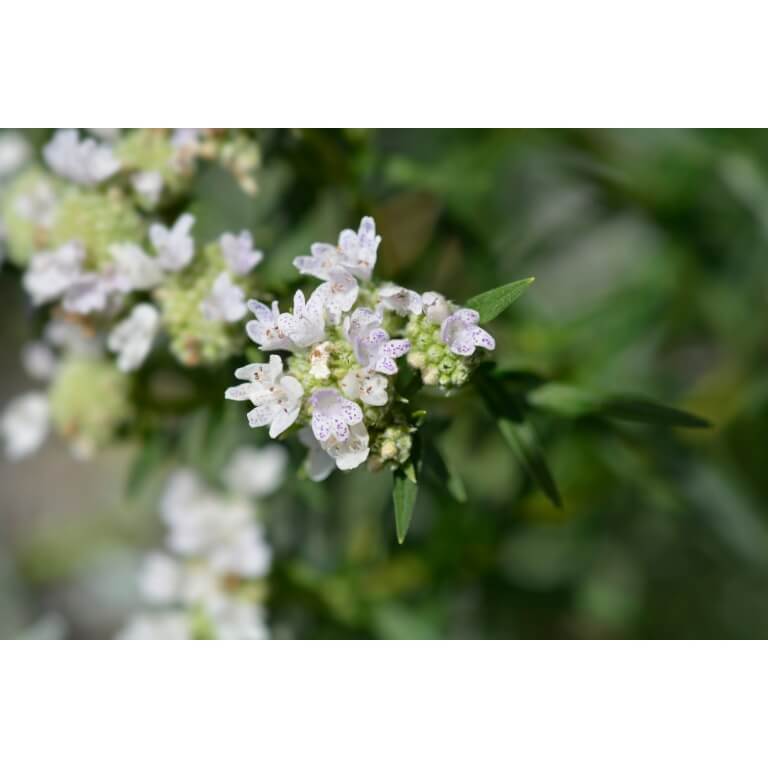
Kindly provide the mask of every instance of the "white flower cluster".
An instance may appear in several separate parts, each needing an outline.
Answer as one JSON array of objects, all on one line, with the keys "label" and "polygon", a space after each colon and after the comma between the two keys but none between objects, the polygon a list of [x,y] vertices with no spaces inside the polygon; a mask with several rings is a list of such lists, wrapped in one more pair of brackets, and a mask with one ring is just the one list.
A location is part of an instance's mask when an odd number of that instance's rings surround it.
[{"label": "white flower cluster", "polygon": [[287,459],[283,448],[271,445],[259,450],[243,447],[234,455],[226,474],[229,492],[217,492],[210,488],[190,469],[177,470],[170,478],[161,502],[161,515],[167,531],[165,550],[151,553],[146,557],[139,578],[140,591],[149,608],[132,618],[120,634],[121,639],[266,639],[268,634],[263,607],[263,583],[270,569],[272,554],[261,526],[254,518],[256,510],[252,499],[272,493],[282,483]]},{"label": "white flower cluster", "polygon": [[437,293],[420,294],[394,284],[374,285],[372,279],[380,240],[372,217],[363,217],[357,232],[348,229],[341,232],[337,245],[314,243],[308,256],[297,257],[293,262],[300,273],[323,281],[307,299],[301,289],[295,293],[292,312],[281,312],[277,300],[270,307],[253,299],[246,304],[255,317],[246,324],[247,334],[264,353],[288,352],[287,361],[277,354],[270,354],[268,362],[250,364],[235,370],[235,376],[245,383],[227,389],[225,398],[249,402],[254,406],[247,415],[251,427],[268,426],[271,438],[276,438],[295,425],[306,425],[299,437],[309,449],[308,472],[316,481],[325,478],[333,469],[350,470],[364,463],[371,453],[371,426],[381,432],[398,417],[394,379],[399,370],[397,360],[407,355],[413,346],[410,338],[391,338],[392,334],[406,331],[407,319],[425,315],[431,323],[440,325],[442,349],[448,354],[471,357],[477,346],[494,349],[494,339],[477,325],[477,313],[456,308]]}]

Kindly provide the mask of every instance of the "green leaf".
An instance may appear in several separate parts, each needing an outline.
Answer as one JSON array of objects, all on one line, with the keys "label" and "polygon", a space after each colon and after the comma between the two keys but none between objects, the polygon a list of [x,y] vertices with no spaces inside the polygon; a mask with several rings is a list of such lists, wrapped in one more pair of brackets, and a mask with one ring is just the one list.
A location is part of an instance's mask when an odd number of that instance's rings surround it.
[{"label": "green leaf", "polygon": [[152,474],[158,470],[170,451],[170,442],[168,436],[160,432],[156,432],[146,438],[141,448],[130,466],[127,477],[125,493],[128,498],[134,498],[140,494]]},{"label": "green leaf", "polygon": [[501,433],[529,475],[556,507],[562,508],[562,500],[553,476],[550,470],[540,444],[531,424],[527,422],[516,423],[507,419],[499,419],[497,423]]},{"label": "green leaf", "polygon": [[456,501],[463,504],[467,501],[466,488],[460,475],[454,470],[450,466],[434,443],[425,441],[423,452],[423,467],[425,472],[429,471],[434,479],[442,489],[446,489]]},{"label": "green leaf", "polygon": [[712,426],[710,422],[692,413],[660,404],[648,399],[626,396],[615,396],[606,399],[600,410],[605,417],[621,420],[675,427],[696,428],[708,428]]},{"label": "green leaf", "polygon": [[[393,490],[393,497],[397,539],[400,544],[404,543],[412,518],[413,510],[417,496],[418,486],[417,482],[411,480],[403,470],[397,470],[394,475]],[[415,470],[411,473],[415,478]]]},{"label": "green leaf", "polygon": [[515,301],[522,296],[535,279],[531,277],[501,286],[473,297],[466,302],[464,306],[477,311],[480,315],[480,322],[483,323],[491,321],[504,311]]}]

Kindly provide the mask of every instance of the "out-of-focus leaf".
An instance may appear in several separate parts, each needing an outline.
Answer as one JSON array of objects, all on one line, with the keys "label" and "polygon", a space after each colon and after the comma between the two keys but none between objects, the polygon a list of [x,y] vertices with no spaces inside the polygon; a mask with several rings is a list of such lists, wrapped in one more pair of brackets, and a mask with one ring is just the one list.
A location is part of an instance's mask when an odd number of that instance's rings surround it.
[{"label": "out-of-focus leaf", "polygon": [[393,491],[393,498],[395,514],[396,531],[398,543],[403,544],[412,519],[413,511],[418,491],[418,483],[410,479],[405,471],[399,470],[394,474]]},{"label": "out-of-focus leaf", "polygon": [[501,433],[529,475],[556,507],[562,507],[562,500],[553,476],[550,470],[537,436],[529,422],[517,423],[507,419],[499,419],[497,423]]},{"label": "out-of-focus leaf", "polygon": [[477,295],[471,298],[465,303],[467,307],[478,312],[482,323],[491,321],[504,311],[515,301],[522,296],[535,279],[531,277],[522,280],[516,281]]},{"label": "out-of-focus leaf", "polygon": [[533,406],[567,417],[577,417],[596,412],[600,409],[600,398],[580,388],[566,384],[550,383],[536,389],[528,395],[528,402]]},{"label": "out-of-focus leaf", "polygon": [[460,503],[465,503],[467,499],[466,488],[460,475],[450,467],[434,443],[424,441],[423,456],[423,472],[429,472],[437,483],[448,491],[454,499]]},{"label": "out-of-focus leaf", "polygon": [[163,460],[169,453],[171,446],[170,440],[166,434],[160,432],[156,432],[147,438],[138,452],[129,469],[126,482],[126,496],[133,499],[142,491],[151,475],[161,469]]}]

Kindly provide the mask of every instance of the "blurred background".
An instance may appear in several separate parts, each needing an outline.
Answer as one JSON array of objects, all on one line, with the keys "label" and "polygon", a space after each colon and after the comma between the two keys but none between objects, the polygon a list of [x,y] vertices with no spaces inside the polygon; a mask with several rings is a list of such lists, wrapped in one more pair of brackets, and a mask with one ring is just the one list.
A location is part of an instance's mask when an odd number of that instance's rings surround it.
[{"label": "blurred background", "polygon": [[[263,268],[275,282],[293,280],[291,261],[314,241],[334,241],[338,231],[371,213],[382,236],[377,274],[419,291],[438,290],[458,302],[496,285],[532,275],[537,281],[524,297],[492,324],[500,366],[600,392],[631,392],[694,411],[712,421],[713,429],[689,431],[538,413],[534,420],[565,503],[557,510],[528,480],[471,392],[425,405],[449,425],[436,438],[467,487],[468,502],[460,504],[438,486],[421,490],[406,544],[396,544],[388,473],[336,473],[320,486],[292,475],[282,491],[262,504],[275,556],[267,608],[272,635],[283,638],[768,638],[768,341],[768,133],[745,131],[288,130],[259,132],[264,157],[258,196],[252,201],[213,166],[195,182],[199,237],[247,227],[266,254]],[[137,604],[136,571],[143,553],[157,546],[162,536],[156,508],[164,469],[156,466],[138,490],[129,488],[137,446],[125,442],[85,464],[52,438],[40,453],[21,463],[0,462],[0,637],[112,637]],[[15,270],[6,263],[0,272],[0,404],[29,387],[19,363],[20,347],[32,336],[32,317]],[[259,440],[236,405],[224,410],[218,378],[210,387],[214,411],[189,416],[221,425],[222,441]],[[164,456],[165,469],[186,457]]]}]

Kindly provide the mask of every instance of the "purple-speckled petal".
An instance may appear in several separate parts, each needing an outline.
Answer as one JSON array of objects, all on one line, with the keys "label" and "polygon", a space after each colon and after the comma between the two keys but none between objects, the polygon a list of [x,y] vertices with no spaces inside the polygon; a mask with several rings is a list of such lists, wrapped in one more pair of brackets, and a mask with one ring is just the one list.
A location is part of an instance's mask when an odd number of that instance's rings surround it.
[{"label": "purple-speckled petal", "polygon": [[345,401],[341,407],[342,412],[347,423],[350,424],[356,424],[361,422],[363,418],[363,414],[361,409],[357,404],[350,401]]},{"label": "purple-speckled petal", "polygon": [[318,412],[315,412],[312,417],[312,431],[318,441],[323,442],[329,438],[331,434],[332,424],[331,419]]},{"label": "purple-speckled petal", "polygon": [[476,326],[471,332],[471,335],[475,345],[479,346],[491,351],[495,349],[495,340],[490,334],[483,329]]},{"label": "purple-speckled petal", "polygon": [[375,369],[378,372],[389,375],[393,375],[397,373],[398,370],[397,365],[394,360],[390,358],[382,357],[376,362]]},{"label": "purple-speckled petal", "polygon": [[401,339],[395,339],[384,343],[379,350],[387,357],[395,358],[403,356],[410,350],[411,346],[409,341]]}]

